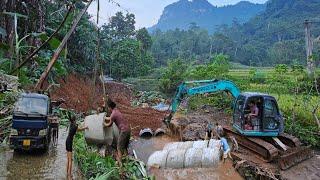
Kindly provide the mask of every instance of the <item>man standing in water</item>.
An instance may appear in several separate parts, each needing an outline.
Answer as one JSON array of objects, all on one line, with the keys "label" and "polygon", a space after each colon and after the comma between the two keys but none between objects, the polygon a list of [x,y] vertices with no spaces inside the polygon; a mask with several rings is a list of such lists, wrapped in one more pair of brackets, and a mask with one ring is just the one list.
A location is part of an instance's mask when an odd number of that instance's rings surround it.
[{"label": "man standing in water", "polygon": [[122,156],[123,154],[127,155],[128,152],[127,151],[131,134],[131,131],[129,127],[128,121],[124,119],[123,115],[122,114],[116,107],[116,105],[112,100],[108,99],[107,103],[108,109],[112,110],[111,111],[111,115],[110,117],[106,117],[104,124],[105,127],[111,127],[113,122],[116,124],[119,130],[120,131],[118,140],[117,141],[117,160],[120,166],[122,165],[121,160],[122,160]]},{"label": "man standing in water", "polygon": [[83,131],[88,128],[87,126],[80,128],[76,123],[76,118],[73,114],[69,120],[70,122],[68,135],[66,141],[67,160],[67,173],[68,179],[71,179],[72,177],[72,153],[73,147],[72,149],[74,135],[75,135],[77,131]]}]

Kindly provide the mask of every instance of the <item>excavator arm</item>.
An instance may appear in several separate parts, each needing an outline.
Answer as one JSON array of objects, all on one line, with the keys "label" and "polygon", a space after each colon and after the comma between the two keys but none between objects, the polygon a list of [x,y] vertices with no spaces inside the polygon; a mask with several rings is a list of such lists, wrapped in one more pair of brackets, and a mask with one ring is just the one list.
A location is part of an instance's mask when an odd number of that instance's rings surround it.
[{"label": "excavator arm", "polygon": [[172,116],[177,110],[180,104],[184,97],[198,94],[213,93],[217,92],[224,91],[230,92],[235,99],[240,95],[240,91],[238,87],[232,82],[227,80],[203,80],[199,81],[188,81],[184,82],[178,86],[175,96],[172,102],[172,108],[170,116],[172,117]]}]

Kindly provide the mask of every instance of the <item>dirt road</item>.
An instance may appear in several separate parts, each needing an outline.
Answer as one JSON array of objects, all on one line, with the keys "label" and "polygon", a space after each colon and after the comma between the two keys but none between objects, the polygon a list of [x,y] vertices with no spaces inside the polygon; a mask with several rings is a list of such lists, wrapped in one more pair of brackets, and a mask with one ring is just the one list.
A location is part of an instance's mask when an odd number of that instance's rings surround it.
[{"label": "dirt road", "polygon": [[[26,152],[18,153],[11,150],[6,147],[0,149],[0,180],[5,179],[11,180],[28,179],[66,179],[66,158],[65,141],[67,134],[66,129],[60,129],[58,143],[57,147],[51,147],[48,152],[44,153],[34,152]],[[74,165],[73,172],[73,179],[81,179],[81,174],[80,176],[77,169]]]}]

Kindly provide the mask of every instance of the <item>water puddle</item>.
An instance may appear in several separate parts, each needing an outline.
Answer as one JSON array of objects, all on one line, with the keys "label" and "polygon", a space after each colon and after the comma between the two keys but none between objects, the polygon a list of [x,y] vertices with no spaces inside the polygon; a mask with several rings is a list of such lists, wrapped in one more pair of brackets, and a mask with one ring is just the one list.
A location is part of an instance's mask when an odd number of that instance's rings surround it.
[{"label": "water puddle", "polygon": [[[49,151],[44,153],[36,152],[15,152],[7,148],[0,149],[0,179],[14,179],[12,180],[21,179],[66,179],[66,166],[67,160],[65,146],[65,140],[67,136],[67,133],[65,129],[60,129],[58,143],[57,147],[50,147]],[[73,169],[73,179],[82,179],[76,166],[74,164]]]}]

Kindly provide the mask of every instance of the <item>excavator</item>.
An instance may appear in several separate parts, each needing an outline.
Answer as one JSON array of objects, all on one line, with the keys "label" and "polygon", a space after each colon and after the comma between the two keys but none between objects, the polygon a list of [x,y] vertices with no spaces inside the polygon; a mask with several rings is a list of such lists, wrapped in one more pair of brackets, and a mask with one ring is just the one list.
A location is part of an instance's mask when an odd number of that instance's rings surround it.
[{"label": "excavator", "polygon": [[[279,110],[279,107],[275,98],[270,95],[256,92],[245,92],[241,93],[239,89],[232,81],[224,80],[202,80],[198,81],[189,81],[181,83],[178,87],[171,105],[171,110],[170,115],[165,118],[165,123],[170,123],[171,120],[174,114],[178,109],[181,102],[186,96],[191,96],[199,94],[216,93],[225,91],[231,94],[234,98],[233,105],[233,118],[232,127],[226,126],[223,127],[226,134],[235,138],[238,144],[256,153],[268,162],[277,162],[278,166],[283,170],[287,169],[302,161],[310,158],[313,156],[313,152],[310,146],[305,146],[294,136],[284,133],[284,119]],[[252,128],[247,128],[248,119],[246,115],[250,113],[249,102],[254,102],[259,110],[256,122],[251,124]]]}]

